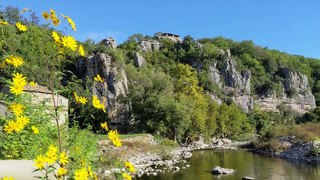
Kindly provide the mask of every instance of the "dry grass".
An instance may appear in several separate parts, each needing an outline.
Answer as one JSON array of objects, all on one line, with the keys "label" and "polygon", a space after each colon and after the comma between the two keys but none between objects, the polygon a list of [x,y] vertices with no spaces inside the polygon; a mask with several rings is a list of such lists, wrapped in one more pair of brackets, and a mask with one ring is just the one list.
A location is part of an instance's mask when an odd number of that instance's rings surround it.
[{"label": "dry grass", "polygon": [[290,136],[294,136],[298,139],[305,142],[310,141],[312,141],[320,138],[320,123],[307,123],[303,124],[290,126],[281,126],[274,128],[271,132],[271,136],[273,137]]}]

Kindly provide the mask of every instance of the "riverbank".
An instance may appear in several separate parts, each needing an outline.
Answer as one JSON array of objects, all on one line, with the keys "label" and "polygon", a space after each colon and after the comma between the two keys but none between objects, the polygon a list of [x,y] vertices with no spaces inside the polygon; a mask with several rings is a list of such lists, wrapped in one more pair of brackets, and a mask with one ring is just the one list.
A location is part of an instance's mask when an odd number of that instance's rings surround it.
[{"label": "riverbank", "polygon": [[251,150],[256,153],[271,156],[285,159],[289,160],[309,163],[316,164],[320,164],[320,142],[319,140],[309,141],[308,142],[302,141],[298,139],[294,136],[283,136],[285,137],[280,137],[272,139],[266,142],[262,142],[256,143],[253,144],[253,148]]},{"label": "riverbank", "polygon": [[[192,151],[198,150],[209,149],[231,149],[235,150],[240,146],[251,142],[233,142],[228,139],[212,139],[209,143],[205,143],[201,137],[198,141],[193,142],[186,146],[179,146],[172,141],[168,140],[161,141],[157,140],[150,134],[140,135],[141,136],[130,137],[122,139],[123,145],[121,148],[115,149],[111,148],[108,146],[108,141],[100,141],[100,146],[102,151],[105,151],[108,155],[108,159],[106,159],[106,162],[112,162],[116,158],[122,158],[128,160],[134,164],[136,168],[136,174],[139,178],[144,175],[151,176],[156,176],[160,173],[164,173],[168,172],[173,173],[180,172],[178,171],[191,167],[187,160],[192,156]],[[107,178],[112,176],[113,172],[119,172],[122,170],[114,167],[112,163],[104,164],[99,171],[99,176]]]}]

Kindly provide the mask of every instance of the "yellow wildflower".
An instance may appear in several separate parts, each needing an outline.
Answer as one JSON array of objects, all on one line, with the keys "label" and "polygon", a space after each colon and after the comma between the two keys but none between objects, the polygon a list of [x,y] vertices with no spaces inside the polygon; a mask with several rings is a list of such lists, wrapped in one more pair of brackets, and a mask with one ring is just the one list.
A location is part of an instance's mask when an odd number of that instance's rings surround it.
[{"label": "yellow wildflower", "polygon": [[65,36],[63,37],[62,38],[62,42],[63,46],[69,48],[74,51],[75,51],[77,47],[77,43],[75,39],[73,38],[75,37],[69,36]]},{"label": "yellow wildflower", "polygon": [[95,81],[103,83],[104,82],[99,74],[97,74],[94,78]]},{"label": "yellow wildflower", "polygon": [[74,179],[77,180],[87,180],[89,176],[89,175],[86,168],[82,167],[84,168],[79,169],[74,172]]},{"label": "yellow wildflower", "polygon": [[20,116],[23,112],[25,108],[26,107],[18,103],[14,103],[9,106],[10,111],[14,113],[15,115],[16,116]]},{"label": "yellow wildflower", "polygon": [[11,176],[4,176],[4,177],[0,179],[2,180],[13,180],[15,179]]},{"label": "yellow wildflower", "polygon": [[56,43],[60,43],[60,37],[58,33],[54,31],[52,32],[52,36],[54,40]]},{"label": "yellow wildflower", "polygon": [[128,172],[133,172],[131,173],[135,172],[135,168],[133,164],[131,162],[127,161],[124,162],[125,167],[130,171]]},{"label": "yellow wildflower", "polygon": [[29,85],[33,87],[37,86],[37,83],[35,81],[31,81],[30,80]]},{"label": "yellow wildflower", "polygon": [[121,147],[122,145],[122,143],[119,137],[119,135],[117,131],[118,130],[110,130],[108,133],[108,137],[113,144],[113,145],[117,147]]},{"label": "yellow wildflower", "polygon": [[66,165],[68,162],[68,157],[66,153],[67,152],[62,152],[60,155],[60,159],[59,160],[61,165]]},{"label": "yellow wildflower", "polygon": [[37,159],[34,159],[35,164],[33,165],[39,169],[43,169],[45,165],[46,161],[47,158],[42,155],[39,155],[35,158]]},{"label": "yellow wildflower", "polygon": [[7,62],[7,63],[12,65],[17,68],[18,67],[22,65],[23,65],[24,61],[21,57],[14,55],[12,55],[8,57],[4,60]]},{"label": "yellow wildflower", "polygon": [[67,171],[68,170],[62,167],[60,167],[57,172],[58,177],[65,175],[66,175]]},{"label": "yellow wildflower", "polygon": [[58,158],[57,151],[58,151],[56,147],[52,144],[51,144],[48,149],[46,153],[47,159],[48,164],[54,164],[55,162]]},{"label": "yellow wildflower", "polygon": [[13,94],[17,95],[22,94],[23,90],[25,85],[27,85],[26,77],[23,77],[23,75],[19,73],[14,73],[16,74],[13,74],[12,82],[13,80],[13,82],[11,86],[10,87],[10,92]]},{"label": "yellow wildflower", "polygon": [[87,103],[87,98],[82,96],[79,96],[78,103],[82,104],[83,105]]},{"label": "yellow wildflower", "polygon": [[76,102],[83,105],[87,103],[87,98],[82,96],[78,96],[76,92],[74,92],[74,94]]},{"label": "yellow wildflower", "polygon": [[58,26],[60,23],[60,21],[57,17],[51,16],[52,22],[54,26]]},{"label": "yellow wildflower", "polygon": [[17,122],[16,120],[15,125],[15,131],[18,133],[24,129],[25,127],[25,125],[20,122]]},{"label": "yellow wildflower", "polygon": [[15,95],[17,95],[22,94],[22,93],[24,89],[24,87],[23,86],[13,85],[15,86],[10,86],[10,92]]},{"label": "yellow wildflower", "polygon": [[15,121],[14,128],[15,126],[15,130],[17,133],[23,130],[25,126],[22,122]]},{"label": "yellow wildflower", "polygon": [[4,130],[7,134],[11,134],[15,131],[16,127],[16,123],[13,121],[9,121],[7,125],[4,126]]},{"label": "yellow wildflower", "polygon": [[21,124],[23,127],[29,123],[30,121],[30,119],[28,117],[24,116],[19,116],[18,118],[17,116],[16,122]]},{"label": "yellow wildflower", "polygon": [[93,178],[93,174],[91,166],[88,166],[88,170],[87,168],[89,176],[92,178]]},{"label": "yellow wildflower", "polygon": [[85,53],[82,45],[80,45],[79,48],[79,53],[81,56],[85,56]]},{"label": "yellow wildflower", "polygon": [[20,73],[17,73],[13,74],[13,80],[12,78],[14,86],[16,84],[21,86],[25,86],[27,84],[26,77],[22,77],[24,76]]},{"label": "yellow wildflower", "polygon": [[124,180],[132,180],[132,179],[130,175],[126,173],[122,173],[122,176]]},{"label": "yellow wildflower", "polygon": [[38,134],[39,133],[39,129],[35,126],[32,126],[31,129],[32,129],[34,134]]},{"label": "yellow wildflower", "polygon": [[54,26],[58,26],[60,23],[60,21],[56,14],[56,12],[52,9],[50,9],[50,19],[51,19]]},{"label": "yellow wildflower", "polygon": [[101,123],[101,127],[104,129],[108,131],[108,129],[107,122],[103,122],[105,123]]},{"label": "yellow wildflower", "polygon": [[73,93],[76,100],[76,102],[79,98],[79,97],[75,91],[74,93]]},{"label": "yellow wildflower", "polygon": [[8,25],[10,24],[6,21],[1,21],[0,19],[0,25]]},{"label": "yellow wildflower", "polygon": [[42,15],[45,20],[48,20],[50,17],[49,13],[45,12],[42,12]]},{"label": "yellow wildflower", "polygon": [[26,26],[19,22],[18,22],[15,24],[16,26],[19,30],[24,32],[27,31],[27,26]]},{"label": "yellow wildflower", "polygon": [[70,18],[66,19],[68,20],[68,22],[73,30],[76,31],[76,29],[74,21]]},{"label": "yellow wildflower", "polygon": [[68,16],[61,14],[62,17],[66,19],[67,19],[68,22],[71,27],[75,32],[76,30],[76,29],[74,21]]},{"label": "yellow wildflower", "polygon": [[50,14],[56,16],[56,12],[52,9],[50,9]]},{"label": "yellow wildflower", "polygon": [[97,96],[93,95],[92,99],[92,103],[95,108],[103,110],[105,112],[106,112],[104,104],[100,102],[100,101]]}]

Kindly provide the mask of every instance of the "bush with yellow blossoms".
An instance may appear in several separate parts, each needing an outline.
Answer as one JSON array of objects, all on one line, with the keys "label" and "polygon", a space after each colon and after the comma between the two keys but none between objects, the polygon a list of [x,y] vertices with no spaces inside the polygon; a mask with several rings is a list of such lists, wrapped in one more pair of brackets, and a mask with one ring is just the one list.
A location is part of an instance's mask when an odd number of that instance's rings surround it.
[{"label": "bush with yellow blossoms", "polygon": [[[34,87],[40,84],[47,87],[52,93],[52,97],[51,101],[54,102],[60,93],[64,92],[60,81],[65,74],[58,69],[68,60],[67,56],[71,55],[86,56],[85,48],[71,36],[62,33],[48,28],[50,26],[55,27],[61,25],[62,19],[66,20],[69,26],[72,30],[76,31],[76,25],[72,18],[63,14],[59,15],[52,9],[41,14],[47,23],[45,27],[28,26],[20,22],[11,25],[4,21],[0,20],[0,29],[2,29],[2,34],[0,46],[5,51],[4,55],[0,57],[0,64],[2,71],[8,79],[6,83],[10,95],[0,94],[1,99],[8,108],[9,114],[4,117],[0,117],[0,136],[1,140],[0,145],[0,157],[7,159],[31,158],[34,162],[35,172],[41,172],[38,178],[43,179],[49,179],[53,177],[57,179],[73,179],[77,180],[94,179],[98,179],[97,174],[93,172],[99,160],[97,156],[98,145],[95,140],[97,137],[85,130],[80,130],[74,120],[73,127],[69,128],[66,121],[64,125],[59,119],[59,112],[61,109],[55,102],[52,108],[46,102],[35,104],[33,101],[33,94],[25,93],[26,86],[30,86]],[[101,99],[94,95],[89,98],[83,94],[73,91],[69,96],[78,107],[91,106],[102,113],[107,113],[106,99]],[[100,129],[106,133],[113,147],[121,147],[122,143],[117,130],[113,130],[109,129],[107,122],[102,122]],[[25,47],[37,49],[38,54],[34,55],[40,57],[39,63],[44,64],[46,68],[40,70],[30,62],[34,60],[29,57],[24,57],[18,53],[26,51]],[[119,161],[119,167],[125,167],[126,171],[121,173],[115,174],[115,178],[130,180],[135,171],[134,165],[127,161],[123,162]],[[92,80],[99,84],[105,82],[98,73]],[[73,119],[77,119],[77,113],[73,114],[74,109],[69,109],[70,115]],[[13,39],[20,39],[29,44],[16,44]],[[10,175],[2,178],[5,179],[13,179]],[[28,76],[25,74],[31,74],[34,76]]]}]

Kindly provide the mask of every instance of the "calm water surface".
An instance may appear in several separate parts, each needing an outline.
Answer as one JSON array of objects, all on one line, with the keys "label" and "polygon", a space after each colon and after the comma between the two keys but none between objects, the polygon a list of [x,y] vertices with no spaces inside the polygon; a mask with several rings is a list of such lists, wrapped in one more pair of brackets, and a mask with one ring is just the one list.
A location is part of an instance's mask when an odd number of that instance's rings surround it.
[{"label": "calm water surface", "polygon": [[[187,162],[192,166],[182,170],[178,173],[173,174],[169,173],[161,174],[157,176],[144,176],[138,179],[140,180],[219,180],[240,180],[244,176],[248,176],[253,177],[257,180],[320,180],[320,166],[296,162],[289,162],[282,159],[266,157],[242,150],[235,151],[229,150],[203,150],[199,151],[194,151],[191,159]],[[223,176],[213,176],[209,171],[216,166],[231,168],[237,170],[237,173],[233,175]]]}]

